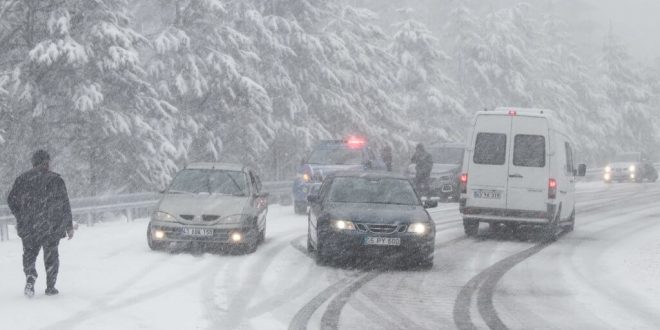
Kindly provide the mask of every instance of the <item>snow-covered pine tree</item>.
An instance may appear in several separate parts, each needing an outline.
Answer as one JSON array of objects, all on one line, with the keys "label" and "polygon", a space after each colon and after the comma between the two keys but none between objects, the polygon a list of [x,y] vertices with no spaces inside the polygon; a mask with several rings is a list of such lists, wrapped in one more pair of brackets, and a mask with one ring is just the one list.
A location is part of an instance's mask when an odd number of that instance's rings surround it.
[{"label": "snow-covered pine tree", "polygon": [[611,30],[604,42],[602,56],[599,61],[600,83],[607,97],[608,103],[611,108],[611,115],[616,124],[616,129],[610,136],[612,141],[617,141],[621,150],[653,150],[660,140],[656,129],[658,125],[657,111],[653,111],[651,107],[651,89],[644,79],[642,73],[637,69],[641,66],[634,63],[626,48],[619,40]]},{"label": "snow-covered pine tree", "polygon": [[168,0],[162,3],[171,13],[171,22],[153,38],[155,56],[150,60],[149,71],[157,88],[170,102],[187,115],[192,128],[190,160],[218,160],[237,161],[257,166],[261,155],[267,150],[269,141],[274,137],[270,96],[256,78],[254,70],[260,62],[251,40],[235,28],[234,23],[240,18],[242,6],[232,7],[230,12],[224,2],[215,0],[201,1]]},{"label": "snow-covered pine tree", "polygon": [[75,194],[93,195],[100,191],[143,189],[145,184],[152,186],[161,185],[169,179],[169,174],[174,168],[173,162],[180,150],[168,140],[168,127],[172,126],[172,107],[158,98],[156,93],[144,79],[136,48],[146,41],[129,27],[130,18],[126,12],[126,2],[121,0],[78,1],[71,0],[63,2],[24,2],[22,9],[25,20],[17,22],[32,31],[17,38],[15,52],[24,56],[14,69],[12,88],[10,92],[13,99],[12,110],[18,125],[11,137],[25,154],[36,148],[49,148],[56,156],[56,167],[68,178]]},{"label": "snow-covered pine tree", "polygon": [[400,89],[397,93],[403,101],[403,106],[406,110],[409,118],[414,118],[419,129],[414,129],[413,139],[420,141],[458,141],[462,140],[464,132],[461,128],[467,123],[468,112],[464,107],[456,83],[443,72],[443,68],[450,57],[439,50],[437,40],[423,23],[408,18],[395,24],[396,31],[389,51],[396,59],[398,63],[397,79]]}]

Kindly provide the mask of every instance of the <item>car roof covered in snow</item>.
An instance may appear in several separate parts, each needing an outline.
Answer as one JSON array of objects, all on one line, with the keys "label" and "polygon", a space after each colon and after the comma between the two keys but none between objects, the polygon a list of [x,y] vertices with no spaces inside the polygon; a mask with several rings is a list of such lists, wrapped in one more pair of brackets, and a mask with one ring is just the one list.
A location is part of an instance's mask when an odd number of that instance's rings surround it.
[{"label": "car roof covered in snow", "polygon": [[193,163],[186,166],[186,169],[211,169],[231,171],[239,171],[241,172],[247,170],[247,169],[244,165],[232,163],[208,162],[200,162],[198,163]]},{"label": "car roof covered in snow", "polygon": [[381,171],[364,171],[355,170],[351,171],[338,171],[327,176],[330,177],[356,177],[372,179],[386,178],[397,179],[408,180],[408,178],[401,174],[391,172]]}]

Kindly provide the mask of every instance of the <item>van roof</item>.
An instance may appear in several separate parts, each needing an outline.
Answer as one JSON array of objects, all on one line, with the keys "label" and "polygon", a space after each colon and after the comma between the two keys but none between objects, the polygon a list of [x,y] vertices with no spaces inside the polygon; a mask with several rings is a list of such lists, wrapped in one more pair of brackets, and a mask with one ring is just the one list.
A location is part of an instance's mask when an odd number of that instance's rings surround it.
[{"label": "van roof", "polygon": [[491,110],[480,111],[476,114],[495,115],[510,115],[513,111],[517,115],[536,117],[542,117],[546,118],[551,117],[557,118],[556,112],[552,110],[547,109],[535,108],[529,108],[507,107],[498,107],[497,109]]}]

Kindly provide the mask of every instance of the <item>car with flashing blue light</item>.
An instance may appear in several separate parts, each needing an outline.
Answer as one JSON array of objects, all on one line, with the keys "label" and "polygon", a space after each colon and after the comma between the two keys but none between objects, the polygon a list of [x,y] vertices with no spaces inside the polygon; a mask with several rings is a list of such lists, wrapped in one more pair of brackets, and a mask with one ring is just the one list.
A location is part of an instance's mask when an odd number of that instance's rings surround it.
[{"label": "car with flashing blue light", "polygon": [[259,176],[251,168],[238,164],[210,163],[195,163],[178,172],[168,189],[164,192],[153,213],[147,228],[147,243],[152,250],[164,250],[177,245],[188,245],[196,244],[203,248],[230,249],[251,253],[255,251],[259,243],[265,241],[266,219],[268,211],[268,193],[262,191],[262,186]]},{"label": "car with flashing blue light", "polygon": [[364,138],[355,136],[342,140],[323,140],[316,144],[307,158],[302,161],[297,171],[297,174],[292,186],[294,212],[297,214],[306,214],[308,206],[307,197],[309,193],[315,185],[320,185],[324,178],[328,175],[338,171],[355,170],[385,170],[385,164],[376,154]]},{"label": "car with flashing blue light", "polygon": [[310,209],[308,213],[308,229],[307,250],[316,256],[318,263],[324,264],[354,255],[388,259],[393,258],[402,263],[416,267],[429,268],[433,266],[435,239],[435,225],[426,209],[438,206],[438,200],[421,201],[409,179],[403,175],[377,171],[373,172],[353,171],[335,173],[325,178],[318,191],[309,195]]}]

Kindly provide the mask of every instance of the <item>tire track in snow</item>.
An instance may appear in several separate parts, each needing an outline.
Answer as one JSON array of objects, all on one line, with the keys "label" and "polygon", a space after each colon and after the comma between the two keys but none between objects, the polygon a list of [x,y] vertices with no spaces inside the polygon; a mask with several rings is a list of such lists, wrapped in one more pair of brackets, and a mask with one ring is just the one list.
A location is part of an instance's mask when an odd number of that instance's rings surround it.
[{"label": "tire track in snow", "polygon": [[[544,241],[524,250],[499,261],[484,270],[470,279],[466,285],[462,287],[455,301],[453,312],[454,323],[460,330],[476,329],[476,325],[472,321],[470,309],[473,295],[477,293],[477,305],[480,315],[489,328],[494,329],[508,329],[506,325],[501,320],[494,306],[493,298],[497,285],[502,277],[510,270],[518,264],[538,253],[551,244],[551,241]],[[584,210],[580,209],[581,212],[592,212],[590,211],[614,208],[630,199],[640,200],[637,196],[640,192],[636,192],[628,194],[622,194],[627,198],[622,198],[615,201],[608,198],[600,205],[591,204]],[[660,195],[660,192],[654,192],[653,194],[645,196],[644,199],[653,198],[657,195]],[[647,190],[648,186],[644,186],[642,190]],[[583,224],[588,224],[599,221],[592,221]]]},{"label": "tire track in snow", "polygon": [[[229,329],[238,327],[244,319],[248,306],[251,301],[257,292],[266,270],[275,260],[275,256],[281,253],[289,245],[290,241],[285,241],[269,247],[259,258],[264,261],[256,263],[247,271],[248,276],[242,279],[243,284],[231,300],[225,315],[230,318],[220,321],[215,316],[211,320],[210,329]],[[207,305],[207,310],[217,309],[214,303],[212,307]],[[207,303],[210,300],[206,299]]]}]

